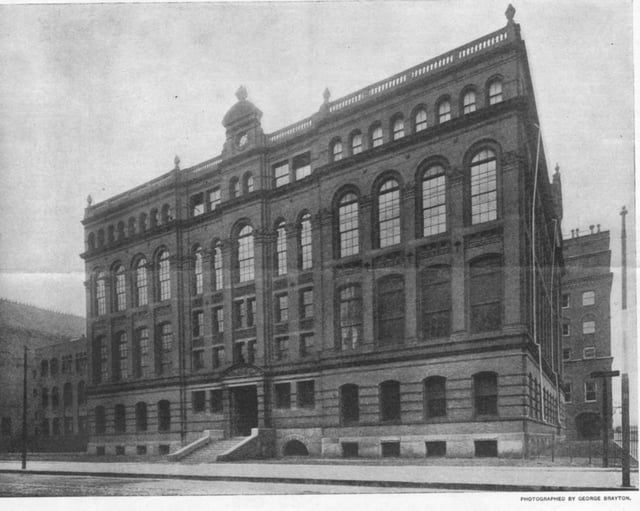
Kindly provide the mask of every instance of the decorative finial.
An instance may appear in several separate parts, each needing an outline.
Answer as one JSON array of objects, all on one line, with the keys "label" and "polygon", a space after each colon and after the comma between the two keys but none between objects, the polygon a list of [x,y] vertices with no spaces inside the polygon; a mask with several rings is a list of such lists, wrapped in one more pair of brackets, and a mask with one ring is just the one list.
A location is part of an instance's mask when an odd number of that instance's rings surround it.
[{"label": "decorative finial", "polygon": [[507,17],[508,23],[509,24],[513,23],[513,19],[516,12],[516,10],[511,3],[510,3],[505,12],[505,16]]},{"label": "decorative finial", "polygon": [[622,210],[621,209],[620,215],[625,216],[628,212],[626,208],[627,207],[623,205]]},{"label": "decorative finial", "polygon": [[324,91],[323,93],[324,103],[328,103],[331,95],[330,91],[327,86]]},{"label": "decorative finial", "polygon": [[244,85],[241,85],[236,92],[236,96],[239,101],[242,101],[247,99],[248,95],[247,90]]},{"label": "decorative finial", "polygon": [[175,165],[174,169],[176,170],[180,170],[180,160],[179,156],[176,155],[174,159],[174,163]]},{"label": "decorative finial", "polygon": [[87,207],[90,207],[92,204],[93,200],[91,195],[89,194],[86,199],[87,203]]},{"label": "decorative finial", "polygon": [[558,163],[556,163],[555,170],[556,173],[559,173],[560,168]]}]

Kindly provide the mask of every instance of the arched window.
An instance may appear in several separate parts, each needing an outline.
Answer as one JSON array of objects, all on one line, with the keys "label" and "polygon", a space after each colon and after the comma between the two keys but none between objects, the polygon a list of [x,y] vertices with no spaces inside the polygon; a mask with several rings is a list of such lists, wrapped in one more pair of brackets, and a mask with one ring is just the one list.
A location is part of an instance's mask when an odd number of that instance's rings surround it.
[{"label": "arched window", "polygon": [[115,240],[115,230],[113,225],[109,225],[107,229],[107,236],[108,244],[113,244]]},{"label": "arched window", "polygon": [[237,177],[233,177],[230,181],[229,188],[229,196],[231,200],[240,196],[240,188],[239,181]]},{"label": "arched window", "polygon": [[445,388],[446,382],[446,378],[439,376],[432,376],[434,377],[429,377],[424,380],[424,390],[425,418],[431,418],[446,416],[447,412]]},{"label": "arched window", "polygon": [[388,380],[380,384],[380,416],[382,421],[400,421],[401,415],[400,382],[392,380]]},{"label": "arched window", "polygon": [[396,116],[392,122],[392,139],[397,140],[403,138],[405,133],[404,130],[404,120],[402,116]]},{"label": "arched window", "polygon": [[363,322],[362,315],[362,298],[361,287],[358,283],[341,288],[338,293],[338,298],[337,311],[339,334],[339,345],[340,349],[345,350],[354,349],[360,345],[362,337],[362,326]]},{"label": "arched window", "polygon": [[352,133],[351,138],[351,154],[353,155],[360,154],[362,151],[363,140],[362,139],[362,134],[359,130]]},{"label": "arched window", "polygon": [[159,295],[160,301],[171,299],[170,265],[170,256],[168,251],[162,250],[158,256],[158,273]]},{"label": "arched window", "polygon": [[487,256],[470,263],[470,294],[471,316],[471,332],[480,332],[500,329],[502,324],[502,262],[500,256]]},{"label": "arched window", "polygon": [[88,236],[88,250],[90,251],[94,251],[96,247],[95,235],[92,231]]},{"label": "arched window", "polygon": [[116,361],[116,372],[113,377],[115,381],[128,379],[129,375],[128,362],[129,349],[128,344],[128,337],[126,332],[120,332],[116,334],[116,345],[115,349]]},{"label": "arched window", "polygon": [[254,179],[251,173],[246,173],[243,178],[243,193],[246,194],[250,193],[254,191]]},{"label": "arched window", "polygon": [[121,241],[125,239],[125,224],[123,221],[119,221],[117,225],[117,237],[118,241]]},{"label": "arched window", "polygon": [[49,370],[48,360],[42,360],[41,363],[41,372],[40,370],[41,377],[47,377],[48,375],[48,368]]},{"label": "arched window", "polygon": [[450,120],[451,118],[451,104],[449,99],[444,99],[439,102],[437,110],[438,110],[438,121],[440,124]]},{"label": "arched window", "polygon": [[377,196],[378,246],[382,248],[400,243],[400,188],[398,182],[394,179],[388,179],[381,185]]},{"label": "arched window", "polygon": [[276,227],[277,238],[276,241],[276,271],[277,275],[285,275],[287,272],[287,244],[286,227],[284,221],[280,221]]},{"label": "arched window", "polygon": [[305,213],[301,218],[300,227],[299,242],[300,264],[300,268],[303,270],[307,270],[312,268],[313,261],[312,256],[312,235],[311,216],[309,213]]},{"label": "arched window", "polygon": [[142,212],[144,213],[140,213],[139,218],[139,223],[138,221],[139,227],[139,233],[143,233],[147,231],[147,217],[146,213]]},{"label": "arched window", "polygon": [[447,224],[446,197],[446,182],[445,171],[443,167],[439,165],[432,165],[422,175],[422,212],[423,236],[429,236],[441,233],[446,232]]},{"label": "arched window", "polygon": [[359,225],[358,198],[356,194],[352,192],[348,192],[341,196],[338,205],[339,256],[344,257],[357,254],[359,253]]},{"label": "arched window", "polygon": [[135,236],[136,232],[136,220],[134,217],[130,217],[128,221],[128,236],[131,237]]},{"label": "arched window", "polygon": [[150,355],[149,332],[148,328],[141,328],[136,331],[134,360],[135,368],[135,376],[139,378],[149,376],[151,373]]},{"label": "arched window", "polygon": [[98,315],[102,315],[106,314],[106,275],[104,272],[100,272],[97,276],[96,285],[96,310]]},{"label": "arched window", "polygon": [[422,284],[420,288],[420,298],[421,310],[420,325],[423,339],[429,339],[443,337],[450,335],[451,321],[451,272],[449,266],[434,266],[423,269],[422,276]]},{"label": "arched window", "polygon": [[63,391],[63,404],[64,408],[68,408],[72,406],[73,398],[72,386],[70,382],[68,382],[64,384]]},{"label": "arched window", "polygon": [[135,415],[136,431],[147,431],[148,420],[147,419],[147,406],[145,402],[138,402],[135,406]]},{"label": "arched window", "polygon": [[336,162],[341,160],[343,155],[342,154],[343,149],[342,145],[342,141],[339,139],[337,139],[332,142],[331,147],[332,161]]},{"label": "arched window", "polygon": [[99,229],[98,232],[97,238],[98,248],[102,248],[104,246],[105,242],[105,236],[104,229]]},{"label": "arched window", "polygon": [[497,415],[498,411],[498,407],[497,403],[498,393],[497,374],[493,372],[482,372],[473,375],[474,395],[474,410],[476,415]]},{"label": "arched window", "polygon": [[340,413],[341,423],[344,425],[352,424],[359,421],[359,390],[357,385],[353,384],[346,384],[341,386],[339,390],[340,396]]},{"label": "arched window", "polygon": [[124,433],[126,430],[126,414],[125,407],[122,403],[114,406],[114,429],[115,433]]},{"label": "arched window", "polygon": [[95,434],[104,434],[106,431],[106,419],[105,408],[102,406],[97,406],[94,411],[95,421]]},{"label": "arched window", "polygon": [[59,405],[59,394],[58,387],[54,386],[51,391],[51,403],[53,408],[57,408]]},{"label": "arched window", "polygon": [[135,285],[136,299],[136,306],[143,306],[148,304],[148,294],[147,271],[147,262],[145,258],[140,258],[137,263],[135,271],[136,279]]},{"label": "arched window", "polygon": [[378,326],[378,341],[380,345],[389,345],[402,343],[404,339],[405,307],[404,286],[404,278],[400,275],[394,275],[381,278],[378,282],[377,287],[376,314]]},{"label": "arched window", "polygon": [[150,212],[150,227],[151,229],[155,229],[159,224],[158,210],[157,208],[153,208]]},{"label": "arched window", "polygon": [[489,83],[488,90],[488,94],[489,106],[503,101],[503,96],[502,81],[499,79],[494,79]]},{"label": "arched window", "polygon": [[56,376],[58,373],[58,359],[56,358],[52,358],[50,362],[50,368],[51,376]]},{"label": "arched window", "polygon": [[222,246],[220,241],[216,241],[213,248],[213,289],[217,291],[223,289],[223,274],[222,251]]},{"label": "arched window", "polygon": [[246,225],[239,231],[237,242],[237,252],[236,257],[238,272],[237,278],[239,282],[244,282],[253,281],[255,272],[254,261],[254,248],[253,229],[250,225]]},{"label": "arched window", "polygon": [[86,402],[86,388],[85,383],[84,381],[80,381],[77,386],[77,402],[78,406],[84,405]]},{"label": "arched window", "polygon": [[115,303],[117,311],[122,311],[126,309],[126,292],[125,271],[124,266],[118,265],[115,270]]},{"label": "arched window", "polygon": [[198,246],[195,250],[194,256],[193,279],[193,294],[199,295],[203,293],[203,252],[202,248]]},{"label": "arched window", "polygon": [[160,369],[160,374],[167,375],[171,373],[172,365],[173,335],[171,323],[165,323],[160,325],[159,338],[159,345],[158,354],[159,360],[156,366]]},{"label": "arched window", "polygon": [[463,113],[468,114],[476,111],[476,94],[474,90],[467,90],[464,94],[462,100]]},{"label": "arched window", "polygon": [[170,431],[171,427],[171,417],[170,402],[166,400],[162,400],[158,402],[158,431],[162,432],[166,432]]},{"label": "arched window", "polygon": [[171,207],[169,204],[165,204],[162,206],[161,213],[161,220],[163,225],[173,220],[171,211]]},{"label": "arched window", "polygon": [[370,133],[371,147],[375,148],[383,144],[383,132],[382,128],[380,124],[375,124],[371,129]]},{"label": "arched window", "polygon": [[419,132],[424,130],[428,128],[427,119],[427,113],[426,109],[422,107],[415,111],[414,120],[414,131]]},{"label": "arched window", "polygon": [[477,224],[497,219],[497,186],[496,157],[494,152],[488,149],[484,149],[476,154],[471,161],[470,172],[470,190],[471,212],[471,220],[472,224]]}]

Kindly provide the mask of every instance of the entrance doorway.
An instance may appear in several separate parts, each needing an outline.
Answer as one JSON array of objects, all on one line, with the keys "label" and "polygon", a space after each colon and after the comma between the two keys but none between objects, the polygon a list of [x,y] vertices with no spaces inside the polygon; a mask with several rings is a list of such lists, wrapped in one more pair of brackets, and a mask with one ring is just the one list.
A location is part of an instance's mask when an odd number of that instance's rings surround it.
[{"label": "entrance doorway", "polygon": [[257,386],[247,386],[231,388],[232,420],[232,432],[233,436],[249,436],[251,433],[251,429],[258,426],[258,414],[257,391]]}]

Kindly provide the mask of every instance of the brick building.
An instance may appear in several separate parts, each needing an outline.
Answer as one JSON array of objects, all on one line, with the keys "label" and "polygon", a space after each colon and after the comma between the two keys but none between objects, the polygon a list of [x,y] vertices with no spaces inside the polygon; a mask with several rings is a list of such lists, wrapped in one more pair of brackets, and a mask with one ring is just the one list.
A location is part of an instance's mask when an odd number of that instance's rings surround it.
[{"label": "brick building", "polygon": [[[248,100],[246,88],[237,90],[237,100],[222,120],[227,139],[220,155],[188,169],[175,169],[111,199],[87,207],[84,220],[90,381],[87,406],[91,431],[89,450],[94,453],[172,453],[210,430],[211,438],[236,437],[242,455],[278,455],[298,453],[327,456],[519,455],[544,443],[561,428],[559,316],[561,248],[559,175],[550,183],[542,146],[537,170],[538,120],[524,42],[509,6],[506,27],[347,96],[332,101],[328,89],[318,113],[268,135],[261,128],[262,112]],[[535,270],[530,232],[535,224]]]},{"label": "brick building", "polygon": [[[609,231],[600,231],[599,225],[582,235],[578,229],[571,231],[572,238],[564,240],[563,247],[565,266],[565,274],[562,281],[562,339],[566,412],[566,424],[567,438],[574,439],[601,438],[603,399],[602,379],[594,380],[589,375],[595,371],[611,371],[613,358],[611,354],[610,299],[613,276],[610,270],[611,253]],[[612,398],[611,385],[608,385],[609,422],[611,419],[611,408]]]}]

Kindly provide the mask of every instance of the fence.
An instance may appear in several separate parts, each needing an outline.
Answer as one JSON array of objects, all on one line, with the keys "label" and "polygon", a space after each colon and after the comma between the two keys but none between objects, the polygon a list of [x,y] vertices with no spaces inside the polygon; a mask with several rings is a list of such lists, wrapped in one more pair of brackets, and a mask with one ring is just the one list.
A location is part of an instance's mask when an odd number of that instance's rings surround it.
[{"label": "fence", "polygon": [[[630,426],[630,439],[629,452],[632,458],[636,461],[638,461],[638,426]],[[614,433],[614,441],[621,449],[623,444],[622,441],[622,431],[617,429]]]}]

